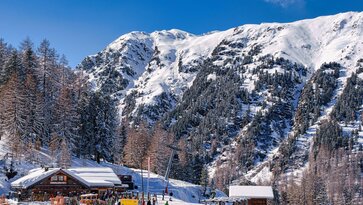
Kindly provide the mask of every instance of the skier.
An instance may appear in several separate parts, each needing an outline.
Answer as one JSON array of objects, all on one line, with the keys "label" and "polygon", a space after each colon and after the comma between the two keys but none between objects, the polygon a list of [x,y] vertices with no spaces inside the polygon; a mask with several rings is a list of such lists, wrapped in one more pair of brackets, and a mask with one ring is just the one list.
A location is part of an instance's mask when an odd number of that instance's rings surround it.
[{"label": "skier", "polygon": [[165,205],[169,205],[168,200],[167,202],[166,200]]},{"label": "skier", "polygon": [[151,201],[152,200],[148,199],[147,205],[151,205]]}]

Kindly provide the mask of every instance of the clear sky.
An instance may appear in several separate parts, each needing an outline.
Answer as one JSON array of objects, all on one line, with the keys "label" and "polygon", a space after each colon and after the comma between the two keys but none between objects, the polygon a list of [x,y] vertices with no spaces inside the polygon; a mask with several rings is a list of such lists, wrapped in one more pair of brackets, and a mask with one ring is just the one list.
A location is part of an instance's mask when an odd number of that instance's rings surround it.
[{"label": "clear sky", "polygon": [[196,34],[200,34],[215,30],[223,30],[245,24],[267,22],[286,22],[349,11],[363,11],[363,0],[167,0],[34,0],[0,0],[0,38],[16,46],[28,35],[37,45],[41,39],[47,38],[59,53],[65,54],[73,67],[77,64],[86,56],[99,51],[122,34],[132,31],[142,31],[151,32],[155,30],[160,30],[176,28]]}]

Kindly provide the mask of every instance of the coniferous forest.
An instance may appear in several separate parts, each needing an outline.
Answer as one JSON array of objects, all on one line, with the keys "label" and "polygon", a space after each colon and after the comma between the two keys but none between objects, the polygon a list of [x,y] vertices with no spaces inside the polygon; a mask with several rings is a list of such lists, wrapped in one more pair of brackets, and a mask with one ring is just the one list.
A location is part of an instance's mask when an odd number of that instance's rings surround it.
[{"label": "coniferous forest", "polygon": [[160,124],[154,128],[143,122],[139,124],[131,125],[126,120],[120,121],[118,111],[116,98],[105,92],[93,92],[82,70],[73,70],[68,66],[66,57],[57,53],[48,40],[43,40],[37,48],[30,39],[24,40],[18,50],[1,39],[0,44],[0,63],[1,79],[0,94],[1,98],[0,127],[2,139],[9,143],[10,153],[14,155],[16,159],[23,159],[37,162],[36,154],[37,150],[48,149],[54,161],[50,162],[46,166],[59,166],[70,167],[71,156],[86,159],[90,159],[98,162],[102,160],[119,164],[124,163],[131,167],[139,168],[145,161],[148,156],[153,160],[152,170],[158,173],[164,172],[171,151],[164,145],[173,143],[171,135]]},{"label": "coniferous forest", "polygon": [[42,148],[46,148],[50,150],[55,163],[59,163],[64,166],[69,166],[70,160],[70,155],[99,161],[101,159],[113,161],[123,150],[113,146],[122,136],[118,129],[118,116],[115,101],[111,96],[106,96],[96,92],[92,92],[87,81],[81,71],[70,70],[64,55],[59,55],[56,50],[52,48],[48,40],[44,40],[36,48],[30,39],[25,39],[17,50],[3,40],[0,41],[0,57],[1,85],[0,89],[1,103],[0,121],[2,137],[10,143],[11,151],[16,157],[29,155],[29,160],[37,160],[31,157],[31,153]]}]

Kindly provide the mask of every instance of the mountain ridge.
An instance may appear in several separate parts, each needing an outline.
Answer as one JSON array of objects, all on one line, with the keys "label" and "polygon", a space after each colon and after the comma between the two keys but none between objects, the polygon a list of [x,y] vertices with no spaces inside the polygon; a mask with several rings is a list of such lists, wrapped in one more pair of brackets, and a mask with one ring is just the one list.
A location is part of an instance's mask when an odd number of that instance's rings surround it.
[{"label": "mountain ridge", "polygon": [[[337,86],[329,97],[330,106],[317,106],[324,112],[316,115],[321,118],[330,118],[330,111],[335,105],[336,100],[342,93],[347,81],[359,68],[360,53],[363,49],[363,12],[349,12],[286,23],[274,23],[248,24],[222,31],[201,35],[195,35],[176,29],[151,32],[133,32],[123,35],[97,54],[86,58],[78,67],[90,76],[90,82],[95,85],[95,89],[118,97],[121,117],[137,120],[143,119],[153,124],[160,120],[180,139],[203,135],[202,140],[199,144],[202,148],[189,148],[212,159],[207,160],[211,177],[215,174],[216,165],[236,155],[235,151],[247,135],[254,140],[252,159],[248,159],[252,165],[246,167],[249,180],[257,181],[255,170],[264,171],[260,178],[265,179],[271,176],[271,166],[268,171],[260,167],[260,163],[270,163],[275,160],[275,156],[282,153],[280,148],[290,135],[296,135],[296,112],[299,108],[302,92],[312,78],[318,79],[336,68],[328,63],[338,62],[340,76],[332,77]],[[221,126],[209,124],[219,120],[212,113],[217,109],[222,109],[224,105],[218,105],[213,98],[204,106],[200,105],[205,99],[199,99],[200,95],[212,96],[215,91],[211,86],[215,81],[217,87],[228,82],[230,77],[236,79],[227,89],[236,84],[235,96],[225,105],[235,107],[218,112],[222,115],[226,112],[236,112],[222,117]],[[105,71],[122,76],[122,87],[119,80],[111,80],[110,75],[98,75]],[[261,123],[267,126],[263,133],[253,128],[254,123]],[[101,88],[107,83],[120,88],[111,91]],[[210,154],[214,142],[218,144],[214,154]],[[306,158],[302,164],[293,169],[299,170],[306,165]],[[312,120],[312,127],[317,126],[320,121]],[[320,74],[316,74],[323,66],[327,70]],[[312,143],[311,138],[306,138],[309,149]],[[309,135],[305,129],[300,135],[304,136]],[[304,155],[311,151],[303,148]],[[275,114],[273,109],[283,109]],[[246,116],[246,123],[241,122]],[[223,96],[229,98],[228,92]],[[205,86],[200,90],[197,86]],[[267,140],[261,140],[263,135]],[[315,85],[317,80],[312,80]],[[283,113],[287,109],[289,113]]]}]

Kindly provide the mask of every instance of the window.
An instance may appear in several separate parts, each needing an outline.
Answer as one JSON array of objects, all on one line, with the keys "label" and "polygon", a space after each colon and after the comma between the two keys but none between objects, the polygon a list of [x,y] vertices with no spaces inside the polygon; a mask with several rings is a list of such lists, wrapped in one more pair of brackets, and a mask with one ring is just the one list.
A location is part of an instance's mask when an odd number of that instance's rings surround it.
[{"label": "window", "polygon": [[58,181],[56,174],[55,176],[53,176],[51,177],[51,181]]},{"label": "window", "polygon": [[55,175],[51,177],[51,181],[54,182],[61,182],[66,181],[66,176],[60,175]]}]

